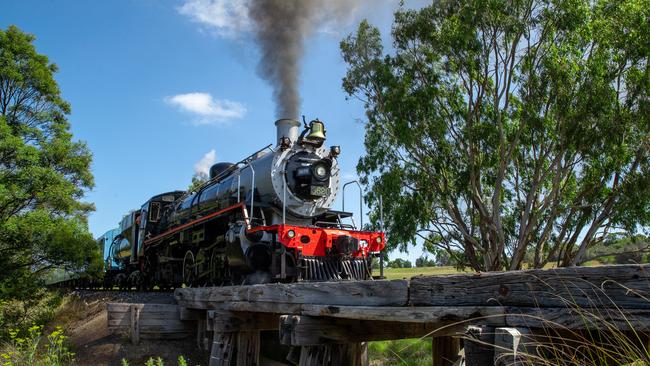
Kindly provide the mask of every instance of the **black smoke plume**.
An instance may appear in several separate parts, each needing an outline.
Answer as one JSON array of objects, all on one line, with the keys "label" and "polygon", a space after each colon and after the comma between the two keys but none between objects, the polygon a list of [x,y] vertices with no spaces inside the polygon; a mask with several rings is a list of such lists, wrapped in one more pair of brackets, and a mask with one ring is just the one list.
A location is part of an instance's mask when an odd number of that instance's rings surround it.
[{"label": "black smoke plume", "polygon": [[321,22],[347,15],[356,6],[354,1],[340,0],[252,0],[249,6],[249,16],[253,20],[256,39],[261,51],[261,58],[258,71],[262,77],[270,83],[274,91],[274,96],[276,103],[276,113],[278,118],[298,118],[301,99],[299,91],[300,60],[304,50],[304,41],[312,32],[318,28]]}]

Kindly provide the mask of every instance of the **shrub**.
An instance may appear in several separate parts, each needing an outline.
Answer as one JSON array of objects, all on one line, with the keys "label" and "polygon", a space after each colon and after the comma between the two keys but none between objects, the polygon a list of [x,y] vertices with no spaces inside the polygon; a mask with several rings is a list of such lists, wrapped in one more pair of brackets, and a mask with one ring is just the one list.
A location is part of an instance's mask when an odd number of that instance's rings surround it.
[{"label": "shrub", "polygon": [[74,360],[74,354],[69,351],[66,342],[67,338],[59,326],[53,332],[46,336],[42,334],[42,326],[34,325],[24,332],[15,329],[9,330],[10,341],[6,343],[0,356],[2,360],[3,365],[10,366],[60,366],[71,365]]},{"label": "shrub", "polygon": [[[164,363],[161,357],[156,357],[158,358],[149,358],[145,364],[145,366],[164,366]],[[178,358],[177,365],[180,366],[188,366],[187,362],[183,356],[179,356]],[[121,364],[123,366],[129,366],[129,364],[127,360],[126,359],[122,359]]]},{"label": "shrub", "polygon": [[53,317],[57,308],[62,304],[63,296],[57,292],[51,292],[41,289],[36,291],[29,298],[19,299],[10,299],[0,300],[0,341],[11,341],[9,329],[16,331],[20,334],[29,333],[30,327],[34,324],[47,324]]}]

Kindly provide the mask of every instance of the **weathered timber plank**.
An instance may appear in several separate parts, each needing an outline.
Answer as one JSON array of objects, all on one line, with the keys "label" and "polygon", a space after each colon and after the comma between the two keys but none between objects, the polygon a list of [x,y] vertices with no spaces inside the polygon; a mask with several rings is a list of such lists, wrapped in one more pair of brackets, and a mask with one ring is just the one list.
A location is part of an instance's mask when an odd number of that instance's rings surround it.
[{"label": "weathered timber plank", "polygon": [[140,333],[140,319],[139,321],[140,310],[142,309],[142,305],[136,304],[131,304],[130,309],[130,326],[131,332],[132,344],[136,345],[139,343]]},{"label": "weathered timber plank", "polygon": [[505,320],[506,325],[510,327],[521,327],[539,329],[567,329],[574,330],[593,329],[608,330],[650,332],[650,309],[627,309],[603,308],[508,308],[506,313]]},{"label": "weathered timber plank", "polygon": [[370,341],[425,337],[426,336],[438,336],[456,334],[464,330],[464,326],[453,323],[443,324],[405,323],[395,322],[323,318],[306,316],[284,315],[280,317],[280,342],[287,345],[302,346],[309,346],[314,345],[352,343]]},{"label": "weathered timber plank", "polygon": [[178,306],[180,314],[180,319],[183,320],[201,320],[205,318],[205,311],[194,309],[190,309],[183,307]]},{"label": "weathered timber plank", "polygon": [[357,366],[368,366],[367,349],[367,343],[352,343],[350,344],[332,344],[312,346],[305,346],[301,347],[300,357],[298,362],[298,366],[342,365]]},{"label": "weathered timber plank", "polygon": [[236,365],[248,365],[255,366],[259,365],[260,355],[259,356],[260,346],[260,334],[259,329],[255,331],[244,331],[238,332],[237,337]]},{"label": "weathered timber plank", "polygon": [[412,278],[410,282],[410,304],[417,306],[437,306],[452,305],[457,306],[492,305],[532,307],[616,307],[650,309],[650,301],[643,297],[650,295],[650,265],[616,265],[612,266],[560,268],[556,269],[501,272],[491,272],[466,275],[427,276]]},{"label": "weathered timber plank", "polygon": [[238,286],[203,288],[187,288],[175,290],[175,297],[181,306],[196,309],[211,309],[216,307],[218,303],[234,301],[257,302],[279,302],[295,304],[361,305],[370,306],[402,306],[407,304],[408,298],[408,282],[404,280],[395,280],[391,281],[364,281],[280,284],[270,284],[246,286]]},{"label": "weathered timber plank", "polygon": [[498,306],[467,306],[463,307],[455,306],[411,307],[388,307],[323,305],[309,304],[263,303],[253,303],[237,301],[218,304],[216,308],[220,311],[251,312],[319,316],[347,319],[370,320],[390,321],[416,323],[436,323],[474,319],[481,323],[500,325],[505,325],[505,320],[503,316],[506,308]]},{"label": "weathered timber plank", "polygon": [[190,336],[191,332],[185,331],[180,331],[178,332],[172,332],[174,333],[166,332],[168,333],[150,332],[152,333],[143,332],[140,334],[140,338],[143,339],[169,340],[175,340],[187,338]]},{"label": "weathered timber plank", "polygon": [[[178,313],[167,312],[163,313],[145,313],[141,312],[140,319],[148,319],[146,320],[155,319],[159,319],[175,321],[180,321],[180,314]],[[118,320],[128,318],[130,317],[129,313],[108,313],[107,317],[108,317],[109,322],[113,320]]]},{"label": "weathered timber plank", "polygon": [[[459,357],[460,345],[460,340],[458,337],[444,336],[439,337],[432,337],[432,360],[434,366],[450,366],[454,365]],[[468,363],[468,365],[474,366],[476,365]]]},{"label": "weathered timber plank", "polygon": [[212,345],[209,366],[227,366],[231,365],[231,360],[232,360],[234,344],[236,340],[236,333],[221,333],[215,332]]},{"label": "weathered timber plank", "polygon": [[178,305],[174,304],[149,304],[119,303],[107,303],[107,311],[110,313],[129,313],[131,305],[140,305],[143,312],[178,312]]},{"label": "weathered timber plank", "polygon": [[494,349],[495,327],[491,326],[482,326],[470,325],[467,329],[464,339],[464,350],[465,364],[473,366],[494,366]]},{"label": "weathered timber plank", "polygon": [[270,313],[240,312],[220,311],[208,310],[207,316],[208,320],[207,325],[207,330],[224,333],[229,332],[249,331],[270,330],[277,330],[279,325],[279,315]]},{"label": "weathered timber plank", "polygon": [[183,332],[192,333],[196,331],[195,324],[186,324],[183,323],[179,324],[174,324],[154,325],[140,326],[140,333],[176,333]]},{"label": "weathered timber plank", "polygon": [[[142,320],[139,324],[139,329],[140,333],[163,332],[176,332],[195,331],[196,325],[192,322],[184,323],[186,322],[172,322],[161,320],[154,320],[143,323]],[[127,330],[131,330],[131,321],[112,321],[108,323],[108,328],[112,330],[122,329]]]},{"label": "weathered timber plank", "polygon": [[369,366],[368,346],[368,342],[361,342],[348,345],[348,351],[350,355],[350,366]]},{"label": "weathered timber plank", "polygon": [[[149,319],[140,317],[139,322],[140,326],[155,325],[165,325],[167,324],[176,325],[195,324],[195,321],[181,321],[177,319]],[[121,318],[123,319],[108,320],[108,327],[129,327],[131,322],[129,318]]]},{"label": "weathered timber plank", "polygon": [[180,309],[177,305],[169,304],[141,304],[109,303],[107,306],[107,324],[110,330],[120,329],[129,330],[132,336],[132,341],[137,342],[142,334],[155,334],[159,333],[163,338],[165,334],[187,333],[195,331],[196,321],[180,321]]},{"label": "weathered timber plank", "polygon": [[502,327],[495,329],[494,340],[494,352],[492,365],[499,366],[521,366],[534,364],[535,357],[533,355],[536,348],[534,340],[531,337],[529,330],[526,328],[520,328]]}]

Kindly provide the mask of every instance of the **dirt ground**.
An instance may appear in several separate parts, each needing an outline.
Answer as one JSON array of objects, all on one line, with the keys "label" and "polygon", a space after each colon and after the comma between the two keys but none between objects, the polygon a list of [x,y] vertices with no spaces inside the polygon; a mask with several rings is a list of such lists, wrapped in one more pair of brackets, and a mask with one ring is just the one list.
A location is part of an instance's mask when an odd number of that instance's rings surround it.
[{"label": "dirt ground", "polygon": [[199,351],[196,345],[196,338],[191,336],[185,339],[158,341],[154,339],[141,339],[140,345],[131,345],[128,334],[110,334],[107,325],[106,302],[154,303],[175,303],[171,293],[139,293],[109,292],[101,293],[86,291],[77,291],[66,297],[66,301],[54,322],[63,326],[75,353],[75,365],[105,366],[122,365],[122,360],[126,360],[130,366],[144,365],[149,358],[162,358],[166,366],[177,366],[177,358],[182,355],[188,362],[188,366],[207,365],[209,353]]}]

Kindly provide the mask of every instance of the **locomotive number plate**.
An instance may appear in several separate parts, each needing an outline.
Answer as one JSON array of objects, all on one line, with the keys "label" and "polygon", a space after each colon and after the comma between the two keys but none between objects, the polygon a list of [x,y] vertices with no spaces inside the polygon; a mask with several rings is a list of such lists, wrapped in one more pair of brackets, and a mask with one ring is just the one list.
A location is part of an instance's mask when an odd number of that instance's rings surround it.
[{"label": "locomotive number plate", "polygon": [[312,186],[310,192],[311,195],[314,196],[327,196],[330,192],[329,187],[317,186]]}]

